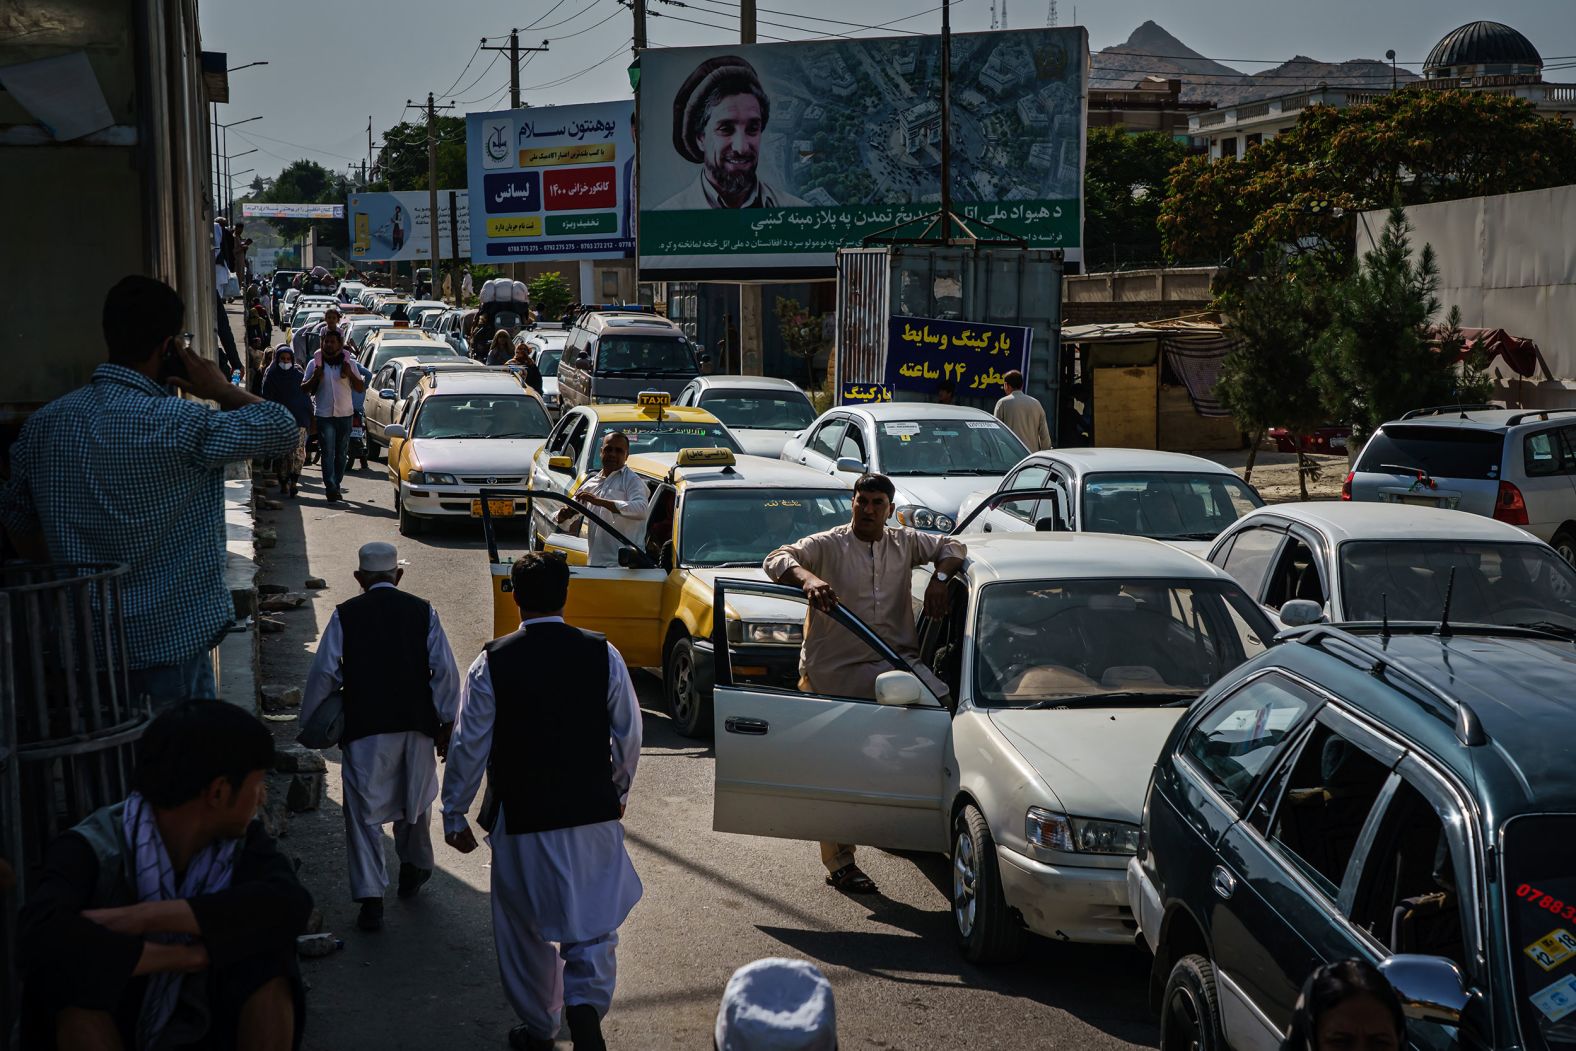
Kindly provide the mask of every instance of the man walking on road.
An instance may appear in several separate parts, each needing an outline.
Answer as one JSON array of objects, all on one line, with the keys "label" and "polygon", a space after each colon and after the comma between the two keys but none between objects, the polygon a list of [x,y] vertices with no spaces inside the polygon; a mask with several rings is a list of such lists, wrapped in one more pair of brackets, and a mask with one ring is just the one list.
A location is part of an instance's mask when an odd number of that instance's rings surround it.
[{"label": "man walking on road", "polygon": [[361,547],[355,577],[364,593],[338,606],[327,624],[307,679],[300,716],[303,725],[337,688],[344,691],[343,782],[346,837],[351,898],[361,905],[356,925],[365,932],[381,929],[387,880],[382,827],[392,821],[399,864],[398,897],[413,898],[432,873],[434,858],[430,835],[430,808],[438,793],[436,754],[443,755],[459,703],[458,669],[437,612],[428,602],[397,589],[403,573],[393,544],[373,541]]},{"label": "man walking on road", "polygon": [[[924,597],[926,613],[938,617],[947,610],[948,581],[962,566],[967,549],[958,539],[902,526],[888,527],[895,497],[895,485],[885,475],[865,474],[855,482],[852,522],[775,549],[764,561],[765,572],[773,581],[801,588],[809,602],[800,657],[800,689],[803,693],[874,699],[876,677],[890,667],[876,653],[827,615],[839,602],[903,657],[918,660],[919,649],[911,600],[911,570],[931,562],[936,568]],[[826,883],[845,893],[874,894],[878,887],[856,866],[854,844],[821,843],[821,855],[829,873]]]},{"label": "man walking on road", "polygon": [[505,990],[522,1023],[509,1032],[509,1044],[523,1051],[552,1051],[562,1009],[577,1051],[606,1051],[599,1023],[611,1004],[615,984],[617,931],[644,891],[625,848],[622,818],[640,754],[643,722],[623,656],[601,636],[571,627],[561,619],[569,582],[568,564],[559,556],[530,551],[513,564],[510,581],[522,618],[518,631],[488,643],[467,674],[444,777],[443,806],[446,842],[464,854],[478,846],[465,817],[486,772],[490,788],[481,819],[493,851],[491,896],[496,949]]},{"label": "man walking on road", "polygon": [[1003,384],[1007,394],[995,404],[993,414],[1024,443],[1031,453],[1053,448],[1044,408],[1037,399],[1023,392],[1024,377],[1021,371],[1015,369],[1007,372],[1003,378]]},{"label": "man walking on road", "polygon": [[[132,697],[163,703],[216,696],[211,652],[235,617],[233,601],[225,579],[224,465],[281,455],[295,446],[296,425],[288,410],[233,385],[215,363],[188,350],[181,332],[185,306],[171,287],[136,274],[123,279],[106,296],[101,319],[109,360],[95,369],[88,384],[42,407],[28,420],[10,451],[13,476],[0,495],[0,520],[23,556],[43,561],[127,564],[121,592]],[[219,412],[198,400],[170,396],[165,383],[218,405]]]},{"label": "man walking on road", "polygon": [[[637,543],[641,540],[636,534],[644,521],[648,505],[648,493],[644,481],[626,466],[630,449],[628,437],[620,431],[611,431],[605,436],[601,450],[601,472],[587,479],[573,495],[575,500],[589,507],[600,508],[611,513],[611,524]],[[591,521],[588,525],[588,566],[618,566],[619,539]],[[565,507],[558,512],[557,521],[561,526],[578,515],[573,508]]]},{"label": "man walking on road", "polygon": [[307,360],[320,348],[322,335],[327,329],[332,328],[338,331],[342,338],[348,335],[348,325],[342,322],[342,314],[331,306],[325,313],[322,320],[312,325],[300,327],[293,332],[291,345],[298,360]]},{"label": "man walking on road", "polygon": [[324,327],[320,348],[312,357],[305,371],[301,388],[314,396],[314,410],[321,449],[323,479],[328,501],[342,500],[341,484],[347,464],[354,411],[354,392],[365,390],[365,382],[355,362],[344,350],[343,337],[337,328]]}]

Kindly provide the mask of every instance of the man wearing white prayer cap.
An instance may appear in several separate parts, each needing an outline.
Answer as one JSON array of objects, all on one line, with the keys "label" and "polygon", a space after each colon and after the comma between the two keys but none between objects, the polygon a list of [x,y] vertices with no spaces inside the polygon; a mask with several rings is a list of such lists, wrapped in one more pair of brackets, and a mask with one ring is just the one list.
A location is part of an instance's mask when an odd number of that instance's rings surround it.
[{"label": "man wearing white prayer cap", "polygon": [[714,1051],[836,1051],[837,1042],[834,999],[830,984],[817,967],[807,961],[768,957],[736,969],[726,986],[714,1029]]},{"label": "man wearing white prayer cap", "polygon": [[344,735],[341,740],[348,872],[352,899],[361,905],[356,926],[371,932],[382,927],[387,878],[382,826],[392,821],[399,862],[398,896],[412,898],[431,875],[434,863],[429,814],[438,791],[436,755],[443,754],[459,703],[459,673],[438,614],[428,602],[396,588],[403,574],[394,544],[374,541],[361,546],[355,578],[364,592],[338,606],[325,628],[306,682],[300,717],[304,725],[323,701],[342,687],[344,696]]}]

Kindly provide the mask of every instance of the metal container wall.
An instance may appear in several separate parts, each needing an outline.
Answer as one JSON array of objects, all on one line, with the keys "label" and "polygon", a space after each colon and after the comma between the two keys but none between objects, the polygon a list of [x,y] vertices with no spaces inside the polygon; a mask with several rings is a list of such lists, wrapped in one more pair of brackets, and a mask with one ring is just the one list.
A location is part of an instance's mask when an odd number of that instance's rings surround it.
[{"label": "metal container wall", "polygon": [[[888,247],[848,249],[838,251],[837,363],[838,383],[882,383],[885,374],[887,322],[892,314],[1027,326],[1034,330],[1025,389],[1045,406],[1052,434],[1057,433],[1060,369],[1060,337],[1063,263],[1062,252],[994,246],[899,245]],[[895,392],[896,400],[906,400],[903,392]]]}]

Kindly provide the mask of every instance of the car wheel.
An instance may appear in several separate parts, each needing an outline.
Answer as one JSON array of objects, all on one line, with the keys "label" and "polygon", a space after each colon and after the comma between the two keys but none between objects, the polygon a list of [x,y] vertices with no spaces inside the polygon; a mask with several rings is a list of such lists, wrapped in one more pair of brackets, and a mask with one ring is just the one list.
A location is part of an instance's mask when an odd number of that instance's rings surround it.
[{"label": "car wheel", "polygon": [[425,530],[426,524],[420,517],[408,511],[400,498],[396,496],[398,515],[398,531],[403,536],[412,537],[420,534]]},{"label": "car wheel", "polygon": [[1202,955],[1193,954],[1182,957],[1173,967],[1167,983],[1162,1002],[1160,1051],[1222,1051],[1226,1046],[1221,1030],[1215,981],[1212,963]]},{"label": "car wheel", "polygon": [[1576,534],[1562,529],[1554,534],[1549,543],[1568,564],[1576,565]]},{"label": "car wheel", "polygon": [[975,806],[966,806],[954,820],[952,861],[953,875],[952,907],[959,949],[966,959],[981,964],[1009,962],[1022,955],[1028,943],[1028,932],[1007,905],[1003,893],[995,844],[987,822]]},{"label": "car wheel", "polygon": [[670,649],[664,675],[666,704],[676,728],[681,735],[694,739],[707,739],[714,735],[713,700],[699,688],[697,658],[694,646],[689,638],[679,638]]}]

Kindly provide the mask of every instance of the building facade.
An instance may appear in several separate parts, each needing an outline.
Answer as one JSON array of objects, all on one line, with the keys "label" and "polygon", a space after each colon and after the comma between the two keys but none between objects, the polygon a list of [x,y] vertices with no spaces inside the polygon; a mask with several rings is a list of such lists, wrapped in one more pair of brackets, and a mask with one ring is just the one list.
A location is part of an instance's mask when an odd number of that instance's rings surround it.
[{"label": "building facade", "polygon": [[1109,126],[1121,127],[1132,132],[1157,132],[1192,145],[1195,133],[1191,125],[1191,117],[1213,109],[1208,101],[1183,101],[1180,96],[1183,82],[1179,79],[1148,76],[1126,89],[1090,89],[1088,101],[1088,124],[1089,128]]}]

